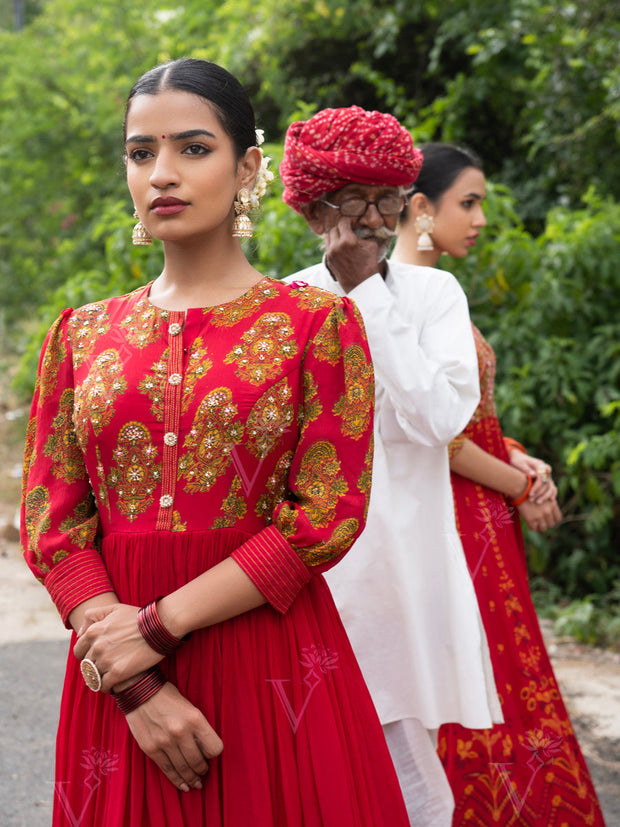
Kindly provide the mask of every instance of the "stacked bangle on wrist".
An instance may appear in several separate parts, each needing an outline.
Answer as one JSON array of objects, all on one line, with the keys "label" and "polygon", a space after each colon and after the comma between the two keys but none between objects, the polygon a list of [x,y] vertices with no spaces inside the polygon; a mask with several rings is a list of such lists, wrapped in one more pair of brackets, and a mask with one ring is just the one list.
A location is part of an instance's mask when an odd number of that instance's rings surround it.
[{"label": "stacked bangle on wrist", "polygon": [[165,678],[158,666],[154,666],[145,673],[137,682],[125,689],[118,692],[113,692],[112,694],[120,711],[126,715],[147,701],[161,689],[166,682]]},{"label": "stacked bangle on wrist", "polygon": [[509,498],[508,501],[510,505],[514,506],[518,506],[524,503],[526,500],[534,483],[535,477],[530,475],[526,475],[527,479],[526,486],[524,490],[517,498],[513,499]]},{"label": "stacked bangle on wrist", "polygon": [[513,449],[516,449],[524,453],[528,453],[527,452],[523,445],[516,440],[510,437],[504,437],[504,444],[507,451],[508,452]]},{"label": "stacked bangle on wrist", "polygon": [[160,618],[157,611],[157,600],[154,600],[142,608],[138,611],[137,620],[138,629],[149,646],[157,653],[163,655],[169,655],[182,645],[185,639],[179,639],[173,636],[165,627]]}]

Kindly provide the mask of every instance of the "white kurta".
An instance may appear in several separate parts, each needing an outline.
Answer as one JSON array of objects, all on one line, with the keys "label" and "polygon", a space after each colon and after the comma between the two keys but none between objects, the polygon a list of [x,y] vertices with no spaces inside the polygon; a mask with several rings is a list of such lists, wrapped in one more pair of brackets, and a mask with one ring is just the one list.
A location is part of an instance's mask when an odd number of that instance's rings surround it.
[{"label": "white kurta", "polygon": [[[416,717],[430,730],[446,722],[457,722],[469,728],[485,728],[502,719],[480,613],[456,525],[450,480],[447,444],[464,429],[479,401],[478,368],[466,297],[454,277],[442,270],[390,262],[385,280],[377,273],[347,294],[359,307],[366,327],[376,378],[375,449],[368,525],[345,559],[325,574],[383,724]],[[342,289],[322,262],[288,277],[286,281],[303,281],[342,295]]]}]

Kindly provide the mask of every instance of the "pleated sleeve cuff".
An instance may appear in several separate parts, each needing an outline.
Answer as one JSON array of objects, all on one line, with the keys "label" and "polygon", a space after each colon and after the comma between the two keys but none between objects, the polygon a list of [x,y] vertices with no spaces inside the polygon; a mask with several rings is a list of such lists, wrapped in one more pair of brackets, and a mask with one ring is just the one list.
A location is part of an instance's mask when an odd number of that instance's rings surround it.
[{"label": "pleated sleeve cuff", "polygon": [[70,629],[69,615],[79,604],[93,597],[103,593],[114,592],[114,588],[99,553],[91,548],[83,551],[73,552],[64,560],[54,566],[45,577],[44,584],[57,608],[66,627]]},{"label": "pleated sleeve cuff", "polygon": [[293,548],[274,525],[267,527],[251,538],[233,552],[231,556],[273,607],[282,614],[286,612],[300,591],[309,581],[312,575]]}]

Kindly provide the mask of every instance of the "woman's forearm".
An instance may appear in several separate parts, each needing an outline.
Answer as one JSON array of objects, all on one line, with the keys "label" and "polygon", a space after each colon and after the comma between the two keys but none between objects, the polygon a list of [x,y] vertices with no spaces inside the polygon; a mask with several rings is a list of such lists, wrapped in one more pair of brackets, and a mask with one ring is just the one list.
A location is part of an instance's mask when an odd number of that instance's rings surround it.
[{"label": "woman's forearm", "polygon": [[501,493],[511,499],[517,499],[526,488],[528,479],[526,474],[503,461],[493,456],[467,438],[463,444],[462,448],[450,461],[450,467],[452,471],[474,482],[488,487]]},{"label": "woman's forearm", "polygon": [[158,604],[158,615],[169,632],[176,637],[181,638],[192,631],[218,623],[263,605],[267,600],[241,568],[233,559],[227,558],[182,587],[166,596]]}]

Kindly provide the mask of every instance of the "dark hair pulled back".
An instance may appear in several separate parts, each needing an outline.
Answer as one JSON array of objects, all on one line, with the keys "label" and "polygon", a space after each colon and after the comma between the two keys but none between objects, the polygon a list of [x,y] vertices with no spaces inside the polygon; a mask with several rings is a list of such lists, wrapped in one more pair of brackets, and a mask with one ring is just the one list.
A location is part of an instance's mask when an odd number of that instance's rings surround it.
[{"label": "dark hair pulled back", "polygon": [[[423,162],[420,173],[408,193],[409,197],[419,192],[424,194],[432,204],[437,205],[443,195],[452,185],[464,169],[472,167],[482,171],[482,162],[478,155],[471,150],[448,143],[438,142],[429,142],[418,146],[423,155]],[[404,210],[402,218],[407,216]]]},{"label": "dark hair pulled back", "polygon": [[248,148],[257,145],[254,112],[246,91],[237,79],[221,66],[209,61],[191,58],[183,58],[156,67],[148,71],[135,82],[127,98],[123,128],[123,134],[126,139],[126,124],[131,102],[134,97],[143,94],[155,95],[166,90],[177,90],[192,93],[202,98],[211,105],[225,130],[234,143],[238,157],[243,156]]}]

